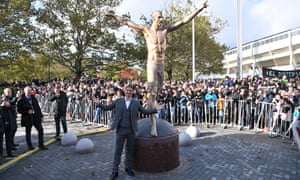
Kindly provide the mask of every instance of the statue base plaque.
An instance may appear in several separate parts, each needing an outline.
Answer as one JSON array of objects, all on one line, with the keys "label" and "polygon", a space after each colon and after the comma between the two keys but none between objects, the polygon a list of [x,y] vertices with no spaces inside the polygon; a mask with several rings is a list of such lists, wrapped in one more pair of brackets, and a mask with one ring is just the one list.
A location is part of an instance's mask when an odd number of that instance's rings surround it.
[{"label": "statue base plaque", "polygon": [[178,132],[165,120],[157,119],[157,127],[158,137],[152,137],[150,133],[152,124],[150,118],[145,119],[139,120],[138,124],[139,128],[136,139],[135,152],[135,159],[133,165],[133,169],[140,172],[157,173],[162,172],[169,171],[179,166],[180,162],[179,161],[179,151],[178,144],[179,146],[178,136]]}]

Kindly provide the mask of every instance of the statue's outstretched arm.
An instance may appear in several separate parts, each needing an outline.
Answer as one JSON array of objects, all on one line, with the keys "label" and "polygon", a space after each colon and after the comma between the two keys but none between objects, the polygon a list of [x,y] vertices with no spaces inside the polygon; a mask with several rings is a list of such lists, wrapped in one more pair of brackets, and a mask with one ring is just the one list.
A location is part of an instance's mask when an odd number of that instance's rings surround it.
[{"label": "statue's outstretched arm", "polygon": [[122,24],[126,25],[131,28],[135,29],[137,31],[143,31],[145,26],[137,24],[133,22],[129,21],[129,20],[118,15],[116,15],[112,12],[104,12],[103,14],[106,16],[110,16],[112,17]]},{"label": "statue's outstretched arm", "polygon": [[165,28],[167,28],[169,32],[173,31],[188,23],[189,22],[204,9],[207,8],[208,4],[207,6],[207,0],[202,4],[202,6],[194,11],[183,19],[172,24],[167,25],[167,27]]}]

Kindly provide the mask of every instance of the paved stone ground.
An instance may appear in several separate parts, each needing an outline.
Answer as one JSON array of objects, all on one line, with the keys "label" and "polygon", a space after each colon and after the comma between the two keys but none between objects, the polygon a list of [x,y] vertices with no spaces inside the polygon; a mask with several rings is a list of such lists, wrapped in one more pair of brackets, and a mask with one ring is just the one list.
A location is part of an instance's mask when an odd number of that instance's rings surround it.
[{"label": "paved stone ground", "polygon": [[[281,179],[293,180],[300,179],[300,153],[296,146],[292,146],[292,142],[289,138],[282,141],[281,137],[270,138],[267,133],[256,133],[250,130],[246,130],[240,131],[234,128],[224,129],[218,126],[209,128],[200,127],[201,136],[196,139],[194,139],[191,146],[183,147],[179,147],[180,159],[180,165],[173,170],[162,173],[148,173],[136,172],[136,177],[130,177],[125,174],[121,164],[118,180],[128,180],[132,179],[147,180],[205,180],[209,179],[214,180],[222,179],[229,180],[247,179],[270,180],[283,180]],[[61,146],[59,142],[53,140],[55,130],[53,121],[49,119],[44,121],[44,127],[49,150],[45,151],[41,151],[37,149],[30,152],[26,152],[27,147],[24,143],[24,129],[19,127],[18,132],[17,142],[21,143],[17,153],[21,154],[17,158],[0,161],[0,179],[11,180],[21,179],[32,180],[38,179],[47,180],[75,180],[88,179],[92,180],[96,179],[103,180],[108,179],[111,172],[112,162],[112,153],[114,137],[114,132],[110,131],[82,136],[78,139],[86,137],[90,138],[95,144],[95,152],[88,154],[77,154],[75,151],[75,146]],[[69,131],[78,132],[94,132],[100,128],[89,128],[81,123],[68,123],[69,127]],[[35,134],[33,138],[35,146],[37,146],[37,138]],[[183,131],[188,127],[182,127],[178,130]]]}]

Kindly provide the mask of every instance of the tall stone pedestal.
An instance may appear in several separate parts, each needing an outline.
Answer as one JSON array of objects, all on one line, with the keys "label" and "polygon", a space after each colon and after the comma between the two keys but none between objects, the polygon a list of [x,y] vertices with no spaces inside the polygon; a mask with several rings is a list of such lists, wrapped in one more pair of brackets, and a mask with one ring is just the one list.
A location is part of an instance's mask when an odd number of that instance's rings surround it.
[{"label": "tall stone pedestal", "polygon": [[154,173],[163,172],[171,170],[175,168],[180,164],[179,159],[178,137],[178,133],[171,125],[171,124],[164,120],[158,119],[157,124],[158,137],[152,137],[150,131],[151,133],[151,120],[148,118],[139,120],[139,130],[137,134],[135,153],[136,151],[135,160],[133,165],[133,169],[137,171],[144,172]]}]

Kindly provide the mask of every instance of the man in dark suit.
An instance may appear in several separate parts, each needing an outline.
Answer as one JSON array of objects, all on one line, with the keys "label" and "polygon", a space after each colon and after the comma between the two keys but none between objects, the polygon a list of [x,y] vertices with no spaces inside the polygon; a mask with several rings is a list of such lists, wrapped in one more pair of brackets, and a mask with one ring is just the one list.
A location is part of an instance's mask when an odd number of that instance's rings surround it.
[{"label": "man in dark suit", "polygon": [[41,111],[40,107],[36,98],[32,95],[32,91],[31,87],[27,86],[24,89],[24,94],[20,99],[17,104],[17,109],[20,114],[21,112],[21,126],[26,128],[26,140],[28,147],[29,150],[33,150],[34,148],[31,141],[31,132],[32,126],[34,126],[38,132],[38,139],[39,147],[41,150],[45,150],[49,149],[44,145],[42,121],[43,115]]},{"label": "man in dark suit", "polygon": [[15,150],[16,150],[16,146],[18,146],[19,145],[15,143],[14,138],[15,140],[15,136],[17,129],[17,120],[16,122],[17,116],[16,107],[17,99],[14,95],[13,97],[12,89],[8,88],[5,88],[3,92],[4,92],[4,101],[7,102],[6,105],[9,111],[10,117],[10,125],[11,135],[12,149]]},{"label": "man in dark suit", "polygon": [[4,158],[3,153],[3,136],[5,133],[6,148],[8,158],[9,157],[14,157],[16,156],[13,152],[12,138],[11,133],[11,121],[12,115],[10,111],[10,106],[9,102],[5,99],[4,100],[0,100],[2,101],[0,105],[0,160],[2,160]]},{"label": "man in dark suit", "polygon": [[109,180],[114,180],[118,175],[118,170],[125,141],[126,141],[125,172],[130,176],[135,176],[134,172],[131,169],[134,157],[134,153],[135,141],[136,133],[138,129],[137,119],[138,111],[139,111],[145,114],[152,114],[157,113],[157,110],[162,108],[162,106],[157,106],[156,109],[147,110],[143,108],[139,101],[132,99],[133,92],[133,88],[131,85],[127,85],[124,90],[125,94],[125,98],[120,98],[116,100],[111,104],[107,105],[100,104],[98,99],[93,96],[93,101],[98,104],[96,105],[104,110],[110,110],[115,109],[114,114],[112,119],[111,130],[116,129],[116,136],[114,156],[113,164],[112,173]]},{"label": "man in dark suit", "polygon": [[52,102],[54,102],[53,107],[54,113],[54,117],[56,128],[56,136],[55,136],[57,140],[60,140],[60,136],[59,138],[60,132],[60,121],[61,121],[64,133],[67,133],[66,113],[67,111],[68,99],[65,92],[61,90],[60,85],[56,85],[53,93],[49,100]]}]

